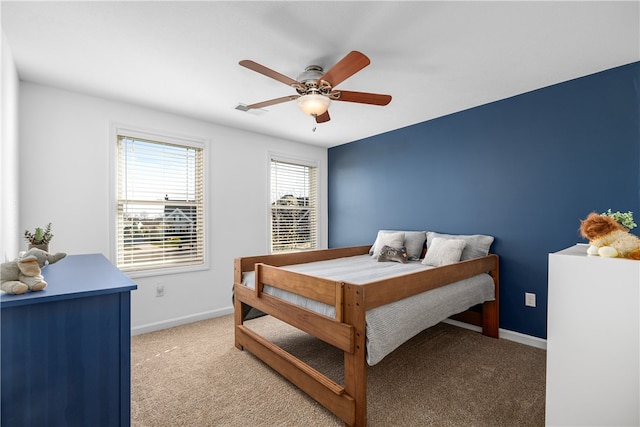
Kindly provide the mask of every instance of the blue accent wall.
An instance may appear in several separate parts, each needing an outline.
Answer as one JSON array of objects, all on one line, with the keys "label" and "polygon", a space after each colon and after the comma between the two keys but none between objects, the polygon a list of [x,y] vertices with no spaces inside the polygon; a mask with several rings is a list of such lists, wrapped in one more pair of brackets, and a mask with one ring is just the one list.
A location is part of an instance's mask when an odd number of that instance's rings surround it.
[{"label": "blue accent wall", "polygon": [[[640,216],[640,66],[638,62],[559,84],[329,149],[328,156],[329,247],[337,247],[373,243],[378,229],[410,229],[462,234],[488,234],[496,237],[491,250],[500,256],[500,328],[546,339],[548,254],[585,241],[578,233],[580,221],[592,211],[632,211],[638,224]],[[524,306],[524,292],[537,294],[537,308]],[[585,307],[585,315],[597,315],[594,307]],[[603,283],[603,299],[607,284]]]}]

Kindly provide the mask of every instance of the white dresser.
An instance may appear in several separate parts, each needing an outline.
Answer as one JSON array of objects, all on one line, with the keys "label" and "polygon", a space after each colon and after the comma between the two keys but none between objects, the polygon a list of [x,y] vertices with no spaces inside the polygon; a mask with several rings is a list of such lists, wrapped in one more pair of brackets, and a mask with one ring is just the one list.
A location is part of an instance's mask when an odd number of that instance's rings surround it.
[{"label": "white dresser", "polygon": [[546,398],[546,426],[640,426],[640,261],[620,259],[610,259],[586,255],[587,245],[577,245],[549,255],[547,359]]}]

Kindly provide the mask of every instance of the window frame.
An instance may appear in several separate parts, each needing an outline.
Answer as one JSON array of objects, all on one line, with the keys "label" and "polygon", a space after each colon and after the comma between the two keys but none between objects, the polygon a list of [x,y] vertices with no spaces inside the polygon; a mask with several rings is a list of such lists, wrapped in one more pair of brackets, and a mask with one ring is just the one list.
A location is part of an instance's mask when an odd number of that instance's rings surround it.
[{"label": "window frame", "polygon": [[207,270],[210,268],[209,231],[210,227],[208,204],[209,160],[208,139],[204,138],[176,134],[168,131],[147,129],[119,123],[111,123],[110,148],[110,192],[111,196],[110,207],[110,247],[109,251],[112,264],[117,265],[118,256],[117,252],[118,242],[118,137],[124,135],[132,138],[202,149],[203,173],[203,223],[203,247],[204,255],[202,264],[172,267],[162,267],[150,269],[124,271],[128,276],[133,278],[159,276]]},{"label": "window frame", "polygon": [[[281,154],[274,152],[269,152],[267,162],[267,212],[266,216],[267,220],[267,247],[268,253],[274,254],[299,252],[318,249],[322,247],[320,231],[321,231],[320,195],[321,185],[321,174],[320,161],[313,159]],[[307,249],[297,249],[285,251],[273,251],[272,208],[271,202],[272,180],[272,175],[271,164],[273,161],[293,164],[301,166],[315,168],[315,247]]]}]

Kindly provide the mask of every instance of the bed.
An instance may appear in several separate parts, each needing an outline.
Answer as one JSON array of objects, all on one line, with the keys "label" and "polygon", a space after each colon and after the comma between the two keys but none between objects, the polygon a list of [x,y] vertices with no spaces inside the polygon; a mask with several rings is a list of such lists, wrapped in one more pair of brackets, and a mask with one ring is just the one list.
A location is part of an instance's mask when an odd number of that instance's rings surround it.
[{"label": "bed", "polygon": [[[367,365],[374,365],[408,339],[430,326],[448,318],[480,326],[484,335],[498,338],[499,259],[497,255],[488,253],[493,237],[478,235],[448,235],[431,232],[408,232],[381,230],[372,245],[236,258],[234,262],[234,303],[235,347],[248,350],[340,418],[349,426],[366,426]],[[245,322],[249,308],[279,319],[341,350],[344,354],[344,384],[337,383],[252,330]],[[399,258],[382,261],[381,251],[391,248],[409,261]],[[457,245],[451,256],[451,245]]]}]

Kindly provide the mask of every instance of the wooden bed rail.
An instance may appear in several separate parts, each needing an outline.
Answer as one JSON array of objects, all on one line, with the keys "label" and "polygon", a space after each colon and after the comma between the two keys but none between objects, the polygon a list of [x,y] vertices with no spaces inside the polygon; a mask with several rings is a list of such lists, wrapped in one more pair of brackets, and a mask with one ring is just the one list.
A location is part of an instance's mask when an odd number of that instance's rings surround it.
[{"label": "wooden bed rail", "polygon": [[[277,267],[287,265],[292,265],[352,256],[367,254],[372,245],[358,246],[343,248],[324,249],[289,253],[276,254],[236,258],[234,268],[236,283],[241,283],[241,276],[242,272],[253,271],[255,263],[262,263]],[[236,276],[239,273],[240,277]]]},{"label": "wooden bed rail", "polygon": [[497,268],[498,256],[491,254],[484,257],[476,258],[457,263],[417,272],[365,284],[366,290],[366,310],[371,309],[440,287],[446,284],[458,281],[484,273],[488,273]]},{"label": "wooden bed rail", "polygon": [[285,271],[279,268],[261,263],[255,264],[255,288],[256,296],[260,297],[263,292],[263,288],[265,284],[284,290],[289,291],[293,293],[334,307],[336,321],[341,322],[343,318],[343,292],[344,284],[343,282],[320,278],[300,273],[289,271]]},{"label": "wooden bed rail", "polygon": [[[251,305],[257,309],[267,313],[344,351],[353,352],[354,327],[343,322],[344,310],[343,303],[344,283],[314,277],[299,273],[284,270],[271,266],[258,263],[255,267],[256,272],[255,289],[251,289],[243,285],[236,284],[234,292],[241,301],[247,302],[250,293],[256,296]],[[320,314],[263,292],[263,288],[265,284],[289,291],[326,304],[331,305],[335,308],[336,315],[335,319]]]}]

